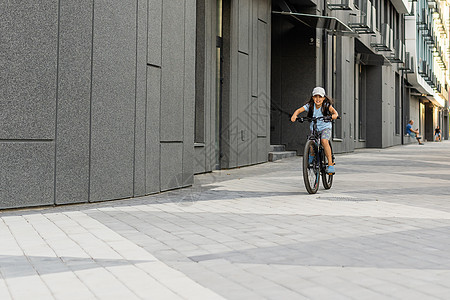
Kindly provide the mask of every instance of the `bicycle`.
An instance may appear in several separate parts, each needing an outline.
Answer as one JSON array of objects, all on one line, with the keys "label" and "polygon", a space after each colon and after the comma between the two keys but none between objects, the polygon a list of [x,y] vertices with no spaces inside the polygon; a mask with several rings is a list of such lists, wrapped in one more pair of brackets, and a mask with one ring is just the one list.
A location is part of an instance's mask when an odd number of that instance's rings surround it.
[{"label": "bicycle", "polygon": [[[309,194],[314,194],[318,191],[319,185],[319,178],[322,174],[322,182],[325,189],[330,189],[333,182],[333,174],[327,173],[328,161],[323,147],[321,143],[321,139],[320,134],[317,128],[317,121],[322,119],[326,122],[331,122],[332,120],[330,116],[323,117],[301,117],[296,119],[302,123],[306,120],[313,123],[313,129],[311,135],[307,136],[307,141],[305,145],[303,159],[303,177],[305,186]],[[334,165],[335,161],[334,153],[333,153],[331,141],[329,141],[332,159],[332,165]],[[310,157],[313,157],[312,161],[310,163]]]}]

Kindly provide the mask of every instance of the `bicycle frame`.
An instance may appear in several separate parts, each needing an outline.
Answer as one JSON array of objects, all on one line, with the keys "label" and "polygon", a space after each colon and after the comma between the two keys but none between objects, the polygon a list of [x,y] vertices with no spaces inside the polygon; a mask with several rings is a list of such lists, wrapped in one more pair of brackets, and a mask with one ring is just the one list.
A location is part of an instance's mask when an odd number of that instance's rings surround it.
[{"label": "bicycle frame", "polygon": [[[311,194],[316,193],[319,187],[319,178],[322,177],[322,182],[325,189],[331,188],[333,179],[333,174],[327,173],[328,161],[321,140],[321,135],[317,127],[317,121],[322,119],[327,121],[331,121],[331,117],[323,117],[303,118],[298,118],[299,123],[305,120],[312,122],[312,131],[310,135],[308,135],[303,157],[303,177],[307,191]],[[332,163],[334,163],[334,156],[332,151],[331,142],[330,145]],[[314,160],[310,158],[314,156]]]},{"label": "bicycle frame", "polygon": [[325,155],[325,151],[322,145],[321,140],[321,136],[317,128],[317,121],[322,119],[326,119],[326,117],[314,117],[310,118],[307,117],[303,118],[298,118],[299,122],[308,121],[312,123],[313,125],[313,129],[310,135],[307,136],[307,140],[311,140],[314,141],[318,156],[317,154],[315,158],[315,159],[319,167],[320,171],[324,171],[325,170],[327,166],[324,166],[323,163],[322,158],[321,160],[322,155]]}]

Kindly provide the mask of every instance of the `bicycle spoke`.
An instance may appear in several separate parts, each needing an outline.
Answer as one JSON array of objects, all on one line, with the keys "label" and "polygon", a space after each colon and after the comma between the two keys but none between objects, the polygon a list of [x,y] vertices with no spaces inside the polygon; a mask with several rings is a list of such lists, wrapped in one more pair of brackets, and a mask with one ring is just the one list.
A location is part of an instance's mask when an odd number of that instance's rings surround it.
[{"label": "bicycle spoke", "polygon": [[[333,175],[328,174],[327,171],[328,161],[325,155],[323,158],[323,164],[324,168],[322,172],[322,182],[325,189],[330,189],[332,185],[333,179]],[[331,142],[330,143],[330,147],[332,155],[333,157],[333,154]]]},{"label": "bicycle spoke", "polygon": [[[317,192],[319,184],[320,173],[319,166],[319,159],[317,151],[317,145],[313,140],[308,140],[305,146],[303,161],[303,177],[306,189],[307,189],[308,193],[313,194]],[[312,162],[309,161],[312,159]]]}]

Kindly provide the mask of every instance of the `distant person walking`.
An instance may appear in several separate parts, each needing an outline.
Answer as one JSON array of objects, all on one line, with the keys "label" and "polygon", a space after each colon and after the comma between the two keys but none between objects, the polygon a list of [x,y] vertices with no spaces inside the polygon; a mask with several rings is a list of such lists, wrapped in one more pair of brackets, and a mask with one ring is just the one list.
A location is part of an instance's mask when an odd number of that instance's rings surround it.
[{"label": "distant person walking", "polygon": [[436,143],[437,141],[441,141],[441,131],[439,127],[439,125],[438,125],[435,130],[435,139]]},{"label": "distant person walking", "polygon": [[424,144],[420,142],[421,137],[419,137],[419,133],[418,129],[414,130],[413,128],[412,130],[412,124],[413,126],[414,122],[413,120],[410,120],[406,127],[406,134],[414,138],[416,138],[420,146]]}]

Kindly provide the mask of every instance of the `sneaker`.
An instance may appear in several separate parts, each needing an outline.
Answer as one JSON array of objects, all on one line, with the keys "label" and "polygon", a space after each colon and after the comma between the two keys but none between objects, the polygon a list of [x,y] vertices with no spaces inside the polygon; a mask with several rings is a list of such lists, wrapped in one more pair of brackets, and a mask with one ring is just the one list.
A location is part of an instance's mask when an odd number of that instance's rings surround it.
[{"label": "sneaker", "polygon": [[311,164],[313,163],[315,157],[311,155],[309,155],[308,159],[308,163]]},{"label": "sneaker", "polygon": [[327,171],[327,173],[331,175],[335,174],[335,167],[333,166],[328,166]]},{"label": "sneaker", "polygon": [[424,143],[419,143],[419,145],[424,145]]}]

